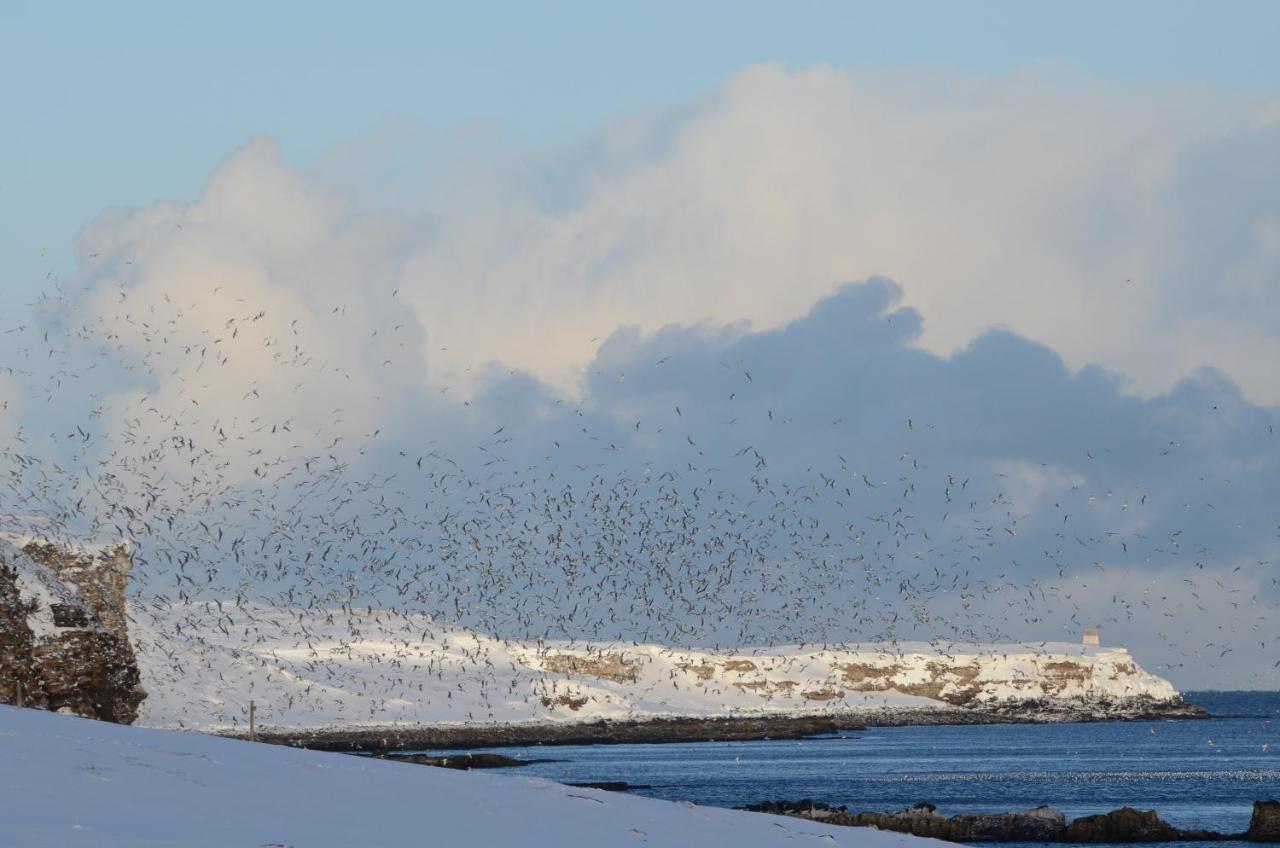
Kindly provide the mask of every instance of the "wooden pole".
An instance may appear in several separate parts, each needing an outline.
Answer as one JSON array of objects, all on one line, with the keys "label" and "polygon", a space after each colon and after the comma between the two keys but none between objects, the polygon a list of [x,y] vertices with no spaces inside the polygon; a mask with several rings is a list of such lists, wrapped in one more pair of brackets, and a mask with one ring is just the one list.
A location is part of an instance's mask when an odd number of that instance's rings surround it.
[{"label": "wooden pole", "polygon": [[251,741],[256,741],[256,709],[254,701],[251,699],[249,706],[249,715],[250,737]]},{"label": "wooden pole", "polygon": [[16,681],[16,698],[15,705],[21,709],[24,705],[23,690],[21,681]]}]

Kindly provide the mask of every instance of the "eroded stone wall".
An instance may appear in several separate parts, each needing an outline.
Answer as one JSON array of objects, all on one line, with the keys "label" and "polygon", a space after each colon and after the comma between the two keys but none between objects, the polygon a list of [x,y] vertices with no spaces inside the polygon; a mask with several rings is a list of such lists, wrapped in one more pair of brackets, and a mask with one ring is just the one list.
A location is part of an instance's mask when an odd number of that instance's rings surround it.
[{"label": "eroded stone wall", "polygon": [[80,716],[132,724],[145,697],[135,656],[128,638],[125,593],[131,561],[124,546],[98,550],[73,550],[42,542],[29,542],[20,549],[8,544],[0,554],[0,702],[71,712]]}]

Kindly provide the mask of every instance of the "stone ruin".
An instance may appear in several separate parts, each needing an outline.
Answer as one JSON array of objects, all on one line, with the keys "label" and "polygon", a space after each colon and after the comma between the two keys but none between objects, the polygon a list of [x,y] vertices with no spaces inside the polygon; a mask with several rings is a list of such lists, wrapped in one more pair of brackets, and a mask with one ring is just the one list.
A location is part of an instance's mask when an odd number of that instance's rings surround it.
[{"label": "stone ruin", "polygon": [[132,561],[127,544],[90,548],[73,547],[49,542],[29,541],[0,541],[0,702],[57,711],[125,724],[133,723],[146,693],[141,686],[138,665],[128,635],[125,593]]}]

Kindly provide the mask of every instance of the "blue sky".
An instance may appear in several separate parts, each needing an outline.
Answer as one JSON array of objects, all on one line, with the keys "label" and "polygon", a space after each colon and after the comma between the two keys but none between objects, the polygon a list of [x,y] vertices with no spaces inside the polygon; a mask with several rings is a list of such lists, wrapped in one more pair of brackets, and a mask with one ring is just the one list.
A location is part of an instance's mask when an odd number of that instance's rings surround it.
[{"label": "blue sky", "polygon": [[0,98],[7,116],[0,140],[0,252],[4,295],[26,297],[44,283],[46,274],[70,272],[70,243],[76,231],[105,208],[194,197],[213,165],[252,135],[268,135],[281,143],[286,161],[304,165],[334,145],[349,141],[389,116],[409,116],[428,128],[446,129],[477,120],[491,125],[517,147],[538,147],[576,137],[637,109],[662,108],[703,92],[746,65],[771,60],[798,67],[821,63],[872,70],[918,66],[996,74],[1051,63],[1118,84],[1185,85],[1242,91],[1272,91],[1280,81],[1280,52],[1274,49],[1280,5],[1265,3],[1163,2],[1040,4],[1016,3],[647,3],[643,7],[593,3],[220,3],[216,4],[9,2],[0,7]]}]

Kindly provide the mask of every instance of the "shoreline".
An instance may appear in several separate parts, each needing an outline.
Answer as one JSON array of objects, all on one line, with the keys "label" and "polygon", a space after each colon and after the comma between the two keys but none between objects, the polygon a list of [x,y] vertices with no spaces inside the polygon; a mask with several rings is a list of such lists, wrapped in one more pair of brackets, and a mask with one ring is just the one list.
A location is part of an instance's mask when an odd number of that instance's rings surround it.
[{"label": "shoreline", "polygon": [[[621,744],[665,744],[720,741],[758,741],[774,739],[800,739],[877,727],[944,725],[1032,724],[1121,721],[1190,720],[1209,718],[1209,713],[1194,705],[1181,702],[1166,704],[1101,705],[1087,708],[1041,705],[991,710],[951,709],[896,709],[798,715],[721,716],[673,716],[558,723],[527,723],[367,727],[263,728],[256,731],[256,741],[314,750],[343,752],[379,752],[429,750],[457,750],[509,747]],[[249,739],[247,731],[224,731],[214,734],[230,738]]]}]

